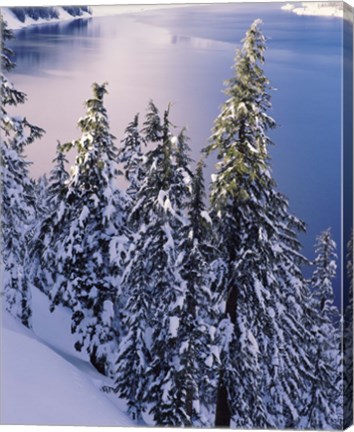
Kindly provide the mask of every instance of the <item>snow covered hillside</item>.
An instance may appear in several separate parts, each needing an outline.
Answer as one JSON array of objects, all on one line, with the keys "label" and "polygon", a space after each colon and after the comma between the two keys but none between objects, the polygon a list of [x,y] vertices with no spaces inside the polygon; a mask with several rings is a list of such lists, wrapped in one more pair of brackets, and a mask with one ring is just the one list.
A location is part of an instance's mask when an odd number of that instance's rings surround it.
[{"label": "snow covered hillside", "polygon": [[1,362],[2,371],[0,389],[1,398],[0,424],[35,424],[105,426],[131,426],[136,424],[124,414],[125,407],[116,396],[105,393],[100,390],[101,386],[113,384],[108,379],[98,373],[85,359],[85,355],[77,352],[72,348],[70,330],[70,316],[64,308],[58,308],[52,315],[49,311],[47,299],[43,294],[33,289],[34,312],[33,321],[34,333],[24,327],[2,308],[1,351]]},{"label": "snow covered hillside", "polygon": [[35,8],[25,7],[7,7],[1,8],[1,12],[9,27],[14,30],[29,26],[29,25],[60,21],[67,20],[71,20],[77,18],[86,18],[91,16],[92,12],[88,7],[76,6],[78,7],[67,7],[64,6],[60,7],[39,7]]}]

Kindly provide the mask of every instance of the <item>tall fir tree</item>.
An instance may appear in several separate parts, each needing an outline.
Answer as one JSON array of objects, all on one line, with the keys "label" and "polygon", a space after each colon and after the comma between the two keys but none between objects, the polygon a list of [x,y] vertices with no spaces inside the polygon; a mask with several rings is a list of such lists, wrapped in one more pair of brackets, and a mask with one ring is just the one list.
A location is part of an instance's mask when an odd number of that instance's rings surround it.
[{"label": "tall fir tree", "polygon": [[0,51],[1,57],[1,117],[0,121],[1,135],[1,184],[2,198],[1,249],[2,265],[4,273],[2,291],[5,298],[6,309],[19,319],[25,326],[30,326],[31,309],[30,304],[30,293],[25,266],[29,231],[34,221],[36,212],[34,199],[35,195],[34,185],[29,176],[29,164],[25,156],[25,147],[43,135],[43,130],[29,123],[25,117],[13,116],[8,112],[9,107],[13,108],[25,102],[26,94],[17,90],[3,73],[11,71],[15,66],[11,58],[13,54],[6,44],[13,35],[0,13],[1,41]]},{"label": "tall fir tree", "polygon": [[144,243],[146,239],[141,231],[139,234],[133,237],[134,241],[128,253],[127,265],[123,274],[122,282],[126,299],[123,310],[122,317],[123,329],[125,329],[125,335],[120,342],[116,364],[115,389],[119,396],[127,401],[129,415],[140,424],[147,408],[146,401],[148,390],[148,383],[147,370],[151,360],[150,348],[151,318],[151,280],[146,270],[149,244]]},{"label": "tall fir tree", "polygon": [[139,116],[137,113],[132,122],[127,126],[123,140],[121,142],[118,157],[119,162],[123,165],[124,173],[125,177],[129,183],[127,188],[127,192],[133,202],[139,189],[144,176],[144,159],[143,149],[146,145],[145,141],[139,130]]},{"label": "tall fir tree", "polygon": [[305,383],[313,378],[312,370],[305,349],[309,332],[301,323],[305,313],[302,306],[308,294],[300,266],[307,261],[300,254],[301,247],[296,234],[304,229],[303,223],[288,213],[288,201],[276,191],[269,164],[268,148],[271,143],[266,131],[275,127],[275,122],[267,113],[271,106],[269,81],[262,70],[266,41],[260,29],[261,21],[257,19],[248,30],[241,49],[237,54],[235,64],[235,76],[228,81],[225,93],[229,96],[216,120],[210,144],[206,149],[207,154],[217,150],[218,155],[217,172],[212,176],[211,193],[211,213],[215,223],[220,246],[227,266],[227,271],[224,283],[225,315],[225,329],[232,330],[222,352],[216,411],[216,426],[258,427],[296,427],[300,419]]},{"label": "tall fir tree", "polygon": [[[155,192],[152,216],[154,220],[154,232],[151,239],[154,246],[154,261],[156,265],[156,272],[152,293],[153,303],[151,357],[151,364],[147,372],[150,380],[148,402],[151,406],[150,411],[157,425],[179,426],[190,425],[191,421],[186,410],[187,391],[182,384],[184,376],[183,369],[179,358],[184,346],[183,334],[181,336],[182,314],[186,304],[187,286],[182,276],[179,263],[180,259],[180,249],[181,231],[187,222],[183,211],[186,200],[190,194],[190,179],[188,169],[181,161],[187,161],[187,156],[181,149],[181,141],[187,141],[182,132],[178,137],[174,137],[171,130],[173,126],[169,119],[169,107],[165,112],[159,128],[155,129],[155,109],[151,106],[151,116],[147,115],[145,126],[146,136],[160,136],[156,147],[150,154],[148,181],[146,182],[149,190]],[[157,231],[156,223],[159,227]]]},{"label": "tall fir tree", "polygon": [[48,193],[48,179],[46,174],[42,174],[37,180],[33,180],[33,187],[35,194],[36,220],[41,219],[46,216],[48,211],[47,207]]},{"label": "tall fir tree", "polygon": [[49,175],[49,180],[45,177],[41,177],[37,183],[38,196],[37,203],[37,220],[29,244],[29,253],[28,266],[29,278],[34,286],[44,293],[48,295],[54,283],[55,274],[51,271],[55,267],[56,259],[56,251],[51,247],[51,243],[60,230],[56,224],[57,212],[59,208],[63,209],[66,205],[65,199],[67,191],[67,182],[69,178],[69,174],[65,168],[65,164],[68,163],[63,149],[59,141],[56,150],[56,156],[52,161],[54,165]]},{"label": "tall fir tree", "polygon": [[63,146],[64,150],[75,148],[77,152],[76,160],[66,187],[61,196],[57,207],[43,224],[36,249],[41,263],[39,267],[42,274],[51,284],[49,294],[52,301],[52,310],[58,305],[63,304],[72,308],[72,332],[77,335],[76,350],[86,349],[94,366],[101,372],[108,375],[113,373],[113,357],[117,344],[117,326],[115,322],[115,305],[120,294],[120,279],[126,251],[127,234],[125,225],[127,196],[120,190],[118,185],[119,173],[117,166],[117,151],[114,145],[114,138],[110,132],[107,112],[102,101],[106,92],[106,85],[93,84],[93,97],[86,102],[87,114],[78,121],[83,134],[81,138]]},{"label": "tall fir tree", "polygon": [[63,197],[66,193],[66,188],[69,177],[69,174],[66,169],[66,165],[68,164],[65,153],[60,142],[58,141],[56,149],[56,156],[52,161],[54,165],[51,171],[49,176],[48,193],[47,202],[47,206],[53,209],[57,207]]},{"label": "tall fir tree", "polygon": [[314,342],[311,346],[311,358],[314,365],[314,372],[317,380],[312,383],[309,400],[306,407],[306,417],[308,421],[308,427],[316,429],[335,429],[340,427],[341,423],[340,403],[341,399],[341,364],[340,351],[339,312],[334,303],[334,295],[332,282],[336,275],[337,264],[336,243],[332,240],[329,228],[318,236],[315,247],[317,255],[314,263],[316,267],[312,279],[312,287],[311,304],[314,313],[313,320],[313,330],[315,334]]},{"label": "tall fir tree", "polygon": [[[215,377],[218,368],[219,354],[218,344],[215,338],[218,314],[218,306],[217,297],[211,288],[214,280],[213,263],[218,259],[218,253],[213,244],[212,221],[206,209],[203,172],[204,162],[202,159],[198,164],[195,172],[192,177],[191,194],[187,204],[188,222],[183,229],[180,244],[180,260],[178,264],[181,269],[181,274],[186,284],[186,298],[181,311],[181,318],[178,337],[181,341],[181,349],[179,354],[180,372],[179,385],[185,396],[185,408],[189,421],[189,426],[211,426],[209,413],[213,404],[216,386]],[[185,164],[186,158],[176,158],[180,165],[189,168],[189,164]],[[186,153],[189,149],[179,147],[178,152]],[[180,145],[184,146],[183,141],[179,140]]]},{"label": "tall fir tree", "polygon": [[107,93],[106,85],[93,84],[93,97],[86,102],[87,114],[78,121],[82,132],[82,137],[70,144],[77,149],[78,154],[72,175],[69,182],[66,200],[69,206],[69,224],[63,244],[68,252],[63,254],[63,274],[69,274],[70,283],[63,289],[62,282],[53,288],[58,289],[52,299],[55,304],[62,295],[69,295],[74,300],[72,322],[72,331],[78,334],[77,349],[85,347],[93,364],[99,371],[108,375],[112,373],[113,362],[112,351],[116,350],[119,324],[115,323],[115,306],[121,292],[120,279],[125,257],[127,240],[126,219],[127,196],[120,190],[118,182],[120,173],[117,167],[117,153],[113,136],[110,132],[107,112],[103,104],[103,96]]},{"label": "tall fir tree", "polygon": [[186,294],[186,285],[180,273],[178,266],[180,231],[185,222],[183,211],[183,186],[186,197],[188,193],[188,185],[177,184],[175,145],[176,140],[171,131],[172,126],[169,119],[169,110],[166,110],[162,120],[155,105],[150,102],[143,130],[146,142],[154,148],[146,153],[145,176],[137,193],[136,202],[131,213],[131,217],[137,227],[129,257],[129,263],[124,276],[124,284],[127,294],[127,311],[125,325],[130,330],[122,343],[117,364],[117,378],[116,383],[119,394],[127,399],[130,412],[136,418],[141,418],[143,412],[149,410],[157,425],[179,425],[190,424],[185,409],[185,394],[180,385],[180,371],[178,366],[179,346],[178,330]]}]

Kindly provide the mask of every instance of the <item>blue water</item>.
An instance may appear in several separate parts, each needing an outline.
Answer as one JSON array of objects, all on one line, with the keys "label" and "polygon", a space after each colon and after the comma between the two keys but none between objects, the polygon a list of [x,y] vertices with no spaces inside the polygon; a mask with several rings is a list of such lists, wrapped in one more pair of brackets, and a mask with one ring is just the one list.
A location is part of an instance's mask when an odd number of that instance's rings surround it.
[{"label": "blue water", "polygon": [[[335,240],[340,245],[341,219],[341,147],[342,19],[300,16],[280,10],[281,4],[251,4],[209,5],[156,10],[137,15],[121,15],[32,27],[16,32],[17,39],[12,43],[18,66],[12,77],[18,87],[27,92],[29,99],[23,111],[29,119],[47,130],[46,138],[30,147],[28,153],[29,159],[34,161],[33,174],[38,175],[49,170],[58,138],[63,142],[76,138],[79,134],[76,125],[77,120],[84,112],[83,101],[89,97],[91,83],[109,81],[109,93],[106,104],[110,114],[112,131],[121,140],[124,128],[137,111],[143,116],[148,102],[151,97],[162,110],[172,101],[171,118],[178,127],[187,126],[194,158],[198,159],[201,150],[207,143],[213,121],[224,98],[222,93],[223,81],[231,76],[234,53],[249,26],[255,18],[261,18],[264,22],[263,29],[268,39],[265,70],[274,88],[272,115],[280,125],[271,135],[275,144],[271,149],[273,173],[279,188],[289,199],[292,211],[307,223],[307,234],[301,237],[305,255],[314,259],[313,245],[316,235],[330,226]],[[340,267],[335,284],[338,305],[340,298]],[[208,180],[214,167],[211,159],[206,174]]]}]

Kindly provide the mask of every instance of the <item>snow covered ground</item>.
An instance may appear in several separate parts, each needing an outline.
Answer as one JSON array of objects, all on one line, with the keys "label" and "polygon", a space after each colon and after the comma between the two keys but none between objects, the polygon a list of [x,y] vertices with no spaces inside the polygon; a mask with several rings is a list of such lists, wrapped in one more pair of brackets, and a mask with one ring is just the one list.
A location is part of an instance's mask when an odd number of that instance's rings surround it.
[{"label": "snow covered ground", "polygon": [[48,301],[42,293],[33,289],[33,308],[35,312],[33,319],[33,332],[27,329],[19,323],[2,308],[0,395],[0,424],[68,425],[95,426],[132,426],[137,425],[124,414],[125,404],[115,396],[101,391],[101,386],[113,384],[110,380],[99,374],[88,362],[85,354],[76,352],[72,346],[69,315],[64,308],[58,308],[52,315],[48,309]]}]

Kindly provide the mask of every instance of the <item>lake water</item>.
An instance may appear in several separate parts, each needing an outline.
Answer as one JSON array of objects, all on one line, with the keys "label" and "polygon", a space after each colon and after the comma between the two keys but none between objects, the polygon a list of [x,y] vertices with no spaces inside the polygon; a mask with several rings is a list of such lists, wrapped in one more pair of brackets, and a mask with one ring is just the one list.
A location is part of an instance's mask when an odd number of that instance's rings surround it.
[{"label": "lake water", "polygon": [[[28,149],[28,158],[34,162],[32,172],[36,176],[49,171],[57,140],[65,142],[78,137],[77,120],[85,111],[83,103],[90,95],[92,82],[109,82],[106,104],[110,117],[112,131],[120,141],[124,129],[136,112],[140,112],[142,119],[149,100],[153,99],[162,112],[171,101],[171,119],[177,127],[187,126],[195,159],[199,158],[200,150],[207,144],[213,122],[225,97],[222,93],[223,81],[231,76],[234,53],[249,26],[255,18],[261,18],[264,22],[263,31],[269,39],[265,70],[274,88],[272,115],[281,126],[271,134],[276,145],[271,150],[273,172],[279,188],[290,200],[291,210],[308,224],[308,234],[301,237],[306,255],[313,258],[313,244],[316,234],[330,226],[336,241],[340,243],[340,187],[341,151],[342,19],[300,16],[280,10],[281,4],[252,4],[192,6],[150,11],[141,14],[100,17],[63,23],[37,26],[18,31],[11,45],[16,54],[17,69],[11,75],[17,87],[27,93],[29,102],[19,110],[32,122],[47,130],[46,136]],[[214,165],[210,160],[206,175],[209,179]],[[340,287],[338,274],[336,289]]]}]

